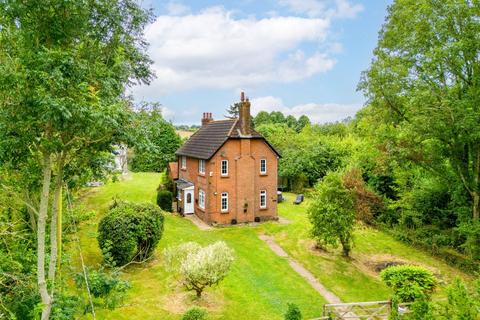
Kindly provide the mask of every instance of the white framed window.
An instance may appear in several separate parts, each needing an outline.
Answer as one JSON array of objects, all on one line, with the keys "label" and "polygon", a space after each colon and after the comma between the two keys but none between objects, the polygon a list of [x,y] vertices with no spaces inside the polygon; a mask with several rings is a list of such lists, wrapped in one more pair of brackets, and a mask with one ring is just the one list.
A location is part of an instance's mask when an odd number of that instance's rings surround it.
[{"label": "white framed window", "polygon": [[224,176],[228,176],[228,160],[221,160],[221,175]]},{"label": "white framed window", "polygon": [[266,190],[261,190],[260,193],[260,208],[266,208],[267,204],[267,194]]},{"label": "white framed window", "polygon": [[199,189],[198,200],[199,198],[198,204],[200,208],[205,209],[205,192],[201,189]]},{"label": "white framed window", "polygon": [[267,172],[267,160],[265,159],[261,159],[260,162],[260,174],[266,174]]},{"label": "white framed window", "polygon": [[228,211],[228,194],[227,192],[223,192],[221,195],[221,211],[224,212]]},{"label": "white framed window", "polygon": [[205,174],[205,160],[201,159],[199,159],[199,163],[198,170],[200,174]]},{"label": "white framed window", "polygon": [[187,164],[186,157],[187,156],[181,156],[181,167],[182,169],[186,169]]}]

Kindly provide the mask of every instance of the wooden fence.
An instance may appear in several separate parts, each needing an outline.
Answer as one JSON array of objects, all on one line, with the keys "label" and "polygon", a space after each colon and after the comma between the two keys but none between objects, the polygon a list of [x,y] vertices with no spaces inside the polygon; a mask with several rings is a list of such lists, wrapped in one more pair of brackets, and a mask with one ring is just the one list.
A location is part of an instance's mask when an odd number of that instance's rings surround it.
[{"label": "wooden fence", "polygon": [[[372,301],[370,302],[338,303],[336,304],[325,304],[323,308],[323,317],[312,319],[313,320],[350,320],[385,320],[389,318],[391,311],[392,305],[391,301]],[[398,304],[398,310],[400,315],[408,313],[408,304]]]}]

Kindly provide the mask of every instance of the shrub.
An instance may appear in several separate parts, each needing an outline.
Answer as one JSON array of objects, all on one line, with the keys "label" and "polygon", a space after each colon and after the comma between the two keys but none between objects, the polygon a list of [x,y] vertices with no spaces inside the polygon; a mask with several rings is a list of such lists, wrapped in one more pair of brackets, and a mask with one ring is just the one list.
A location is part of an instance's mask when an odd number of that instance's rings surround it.
[{"label": "shrub", "polygon": [[207,287],[217,284],[226,277],[234,260],[233,252],[222,240],[202,248],[198,244],[190,242],[175,247],[169,248],[164,251],[165,260],[169,270],[177,270],[182,278],[182,281],[187,290],[196,292],[197,297],[201,297],[203,290]]},{"label": "shrub", "polygon": [[284,316],[284,319],[287,320],[301,320],[302,318],[302,316],[300,310],[298,306],[292,303],[289,303],[288,306],[287,310]]},{"label": "shrub", "polygon": [[109,211],[101,220],[98,229],[98,242],[103,254],[105,262],[110,265],[117,266],[123,265],[134,260],[139,261],[145,260],[151,255],[162,236],[164,217],[161,210],[154,205],[149,203],[142,204],[123,202],[115,202]]},{"label": "shrub", "polygon": [[168,212],[172,212],[172,204],[173,196],[172,192],[171,192],[167,190],[159,190],[157,194],[157,205],[163,210]]},{"label": "shrub", "polygon": [[319,246],[330,245],[337,248],[339,242],[341,243],[344,255],[348,256],[350,252],[353,240],[352,238],[355,219],[354,205],[351,193],[344,187],[339,172],[331,172],[317,185],[312,201],[308,209],[308,214],[312,227],[311,234]]},{"label": "shrub", "polygon": [[[116,308],[119,304],[124,299],[126,292],[130,287],[129,281],[121,280],[118,272],[114,272],[108,273],[101,269],[99,270],[88,270],[87,275],[88,283],[90,292],[94,298],[94,304],[95,306],[112,310]],[[75,274],[75,281],[78,288],[82,289],[82,291],[86,289],[86,285],[83,272]],[[85,303],[85,312],[91,312],[91,306],[88,300]]]},{"label": "shrub", "polygon": [[436,285],[436,280],[431,272],[421,267],[409,265],[401,265],[399,266],[394,266],[384,269],[381,273],[381,277],[387,286],[393,289],[394,295],[398,297],[401,302],[412,302],[423,296],[429,296],[433,291]]},{"label": "shrub", "polygon": [[183,315],[182,320],[202,320],[206,319],[207,315],[207,313],[206,311],[202,309],[197,307],[194,307],[190,309]]}]

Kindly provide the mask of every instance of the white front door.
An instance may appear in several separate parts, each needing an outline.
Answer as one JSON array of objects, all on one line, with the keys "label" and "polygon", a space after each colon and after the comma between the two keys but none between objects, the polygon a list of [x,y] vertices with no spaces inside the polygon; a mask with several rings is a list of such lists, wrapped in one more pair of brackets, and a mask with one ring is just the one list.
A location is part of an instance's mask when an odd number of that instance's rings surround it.
[{"label": "white front door", "polygon": [[185,189],[184,190],[184,214],[193,214],[194,212],[194,188],[193,186]]}]

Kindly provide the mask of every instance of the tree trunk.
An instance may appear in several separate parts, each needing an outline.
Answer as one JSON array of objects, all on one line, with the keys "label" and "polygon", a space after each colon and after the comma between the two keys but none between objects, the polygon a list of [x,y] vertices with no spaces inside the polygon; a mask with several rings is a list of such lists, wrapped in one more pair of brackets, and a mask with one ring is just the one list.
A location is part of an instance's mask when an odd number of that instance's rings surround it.
[{"label": "tree trunk", "polygon": [[43,153],[42,176],[43,174],[42,188],[37,227],[37,279],[39,292],[43,306],[41,320],[47,320],[50,316],[52,304],[52,300],[48,292],[45,276],[45,233],[49,199],[49,193],[51,181],[51,155],[48,153]]},{"label": "tree trunk", "polygon": [[51,249],[49,266],[48,273],[48,277],[51,287],[51,294],[53,298],[53,294],[55,285],[55,276],[57,268],[57,259],[59,255],[59,248],[61,248],[61,235],[62,227],[60,221],[61,221],[62,191],[63,180],[64,162],[64,158],[63,154],[59,156],[57,167],[57,175],[55,181],[53,202],[52,203],[52,213],[51,220],[50,237]]},{"label": "tree trunk", "polygon": [[196,296],[197,298],[201,298],[202,291],[203,290],[199,289],[194,290],[196,291]]},{"label": "tree trunk", "polygon": [[479,192],[473,192],[472,196],[473,198],[473,219],[474,221],[478,221],[480,217],[480,196]]}]

